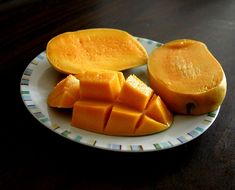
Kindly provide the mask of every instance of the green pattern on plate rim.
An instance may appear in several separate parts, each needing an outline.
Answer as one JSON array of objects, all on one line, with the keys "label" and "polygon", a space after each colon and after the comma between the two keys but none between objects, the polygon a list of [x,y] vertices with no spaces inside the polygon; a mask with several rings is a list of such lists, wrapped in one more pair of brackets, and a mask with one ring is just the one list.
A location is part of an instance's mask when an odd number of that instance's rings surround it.
[{"label": "green pattern on plate rim", "polygon": [[[46,58],[45,52],[42,52],[29,63],[22,76],[20,84],[20,91],[22,99],[26,107],[29,111],[40,123],[61,136],[78,143],[97,148],[114,151],[129,152],[140,152],[157,151],[171,148],[188,142],[194,139],[203,133],[209,128],[216,118],[219,112],[219,107],[216,111],[200,116],[184,116],[176,115],[174,118],[174,122],[170,128],[163,132],[151,135],[138,137],[120,137],[98,134],[75,128],[70,125],[69,117],[63,118],[64,116],[62,112],[62,117],[58,117],[57,111],[48,107],[46,102],[48,93],[58,81],[59,77],[59,73],[52,69]],[[149,55],[153,49],[161,46],[162,44],[158,42],[144,38],[136,37],[136,38],[146,49]],[[133,69],[129,72],[142,75],[146,72],[146,65]]]}]

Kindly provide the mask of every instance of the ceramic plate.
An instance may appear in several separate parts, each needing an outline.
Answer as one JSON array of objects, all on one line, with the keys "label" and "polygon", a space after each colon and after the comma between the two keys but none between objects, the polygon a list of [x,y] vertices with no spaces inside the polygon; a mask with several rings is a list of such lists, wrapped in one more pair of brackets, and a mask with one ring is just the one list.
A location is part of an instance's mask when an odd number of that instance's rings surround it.
[{"label": "ceramic plate", "polygon": [[[219,112],[219,108],[213,112],[199,116],[189,116],[175,115],[173,124],[170,128],[162,132],[151,135],[136,137],[124,137],[103,135],[72,127],[70,124],[71,118],[71,111],[59,110],[48,107],[47,102],[47,97],[49,93],[61,78],[61,74],[54,70],[49,64],[44,51],[31,61],[23,73],[20,85],[21,94],[24,104],[32,115],[44,126],[56,133],[66,138],[79,143],[97,148],[115,151],[130,152],[139,152],[156,151],[171,148],[188,142],[194,139],[203,133],[209,128],[216,118]],[[135,74],[147,83],[146,66],[147,65],[128,70],[123,73],[128,76],[131,72]],[[140,41],[149,53],[155,48],[161,46],[161,43],[147,39],[137,37],[137,40]]]}]

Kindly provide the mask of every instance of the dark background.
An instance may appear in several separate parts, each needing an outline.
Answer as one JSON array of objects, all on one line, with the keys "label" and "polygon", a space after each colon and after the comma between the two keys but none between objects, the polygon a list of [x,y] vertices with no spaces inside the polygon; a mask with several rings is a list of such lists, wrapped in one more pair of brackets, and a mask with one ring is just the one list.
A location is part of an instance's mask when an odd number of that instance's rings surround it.
[{"label": "dark background", "polygon": [[[0,190],[11,189],[107,189],[235,189],[235,129],[234,125],[235,119],[234,98],[235,78],[234,74],[235,52],[235,0],[177,0],[173,1],[167,0],[122,1],[118,0],[113,1],[103,0],[70,1],[56,0],[13,0],[5,1],[1,0],[0,5],[0,65],[1,93],[0,156]],[[158,152],[144,153],[122,153],[106,151],[87,147],[70,141],[50,131],[33,118],[24,106],[20,96],[20,80],[25,68],[34,57],[44,50],[49,39],[63,32],[96,27],[107,27],[123,29],[136,36],[147,38],[164,43],[171,40],[182,38],[196,39],[204,42],[219,61],[224,69],[227,79],[228,91],[218,117],[211,127],[202,135],[191,142],[175,148]]]}]

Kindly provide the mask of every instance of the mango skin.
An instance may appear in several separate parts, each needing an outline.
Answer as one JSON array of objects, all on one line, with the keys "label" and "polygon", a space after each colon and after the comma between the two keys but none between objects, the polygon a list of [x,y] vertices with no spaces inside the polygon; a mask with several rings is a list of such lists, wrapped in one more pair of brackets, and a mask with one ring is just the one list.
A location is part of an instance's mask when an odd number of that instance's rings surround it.
[{"label": "mango skin", "polygon": [[[164,84],[163,84],[159,81],[157,81],[150,76],[150,82],[151,86],[162,98],[167,105],[170,110],[176,113],[184,114],[199,115],[203,114],[208,113],[217,109],[222,103],[224,99],[226,92],[226,80],[224,79],[219,86],[205,93],[195,94],[184,94],[176,92],[166,88]],[[190,103],[192,106],[192,108],[190,108]],[[190,109],[192,109],[191,113]]]},{"label": "mango skin", "polygon": [[[169,42],[159,48],[154,50],[151,54],[149,58],[148,65],[148,73],[149,77],[150,85],[154,90],[164,101],[167,105],[170,110],[176,113],[184,114],[199,115],[207,113],[216,110],[222,103],[224,99],[226,94],[227,86],[226,77],[222,68],[220,64],[208,49],[204,43],[198,41],[185,39]],[[207,69],[213,68],[215,79],[216,82],[212,81],[206,81],[202,76],[198,77],[198,74],[193,71],[195,75],[195,79],[189,79],[192,81],[191,85],[186,86],[187,78],[182,77],[171,80],[167,79],[163,77],[159,77],[159,74],[165,72],[168,74],[174,74],[169,72],[169,67],[161,70],[157,69],[157,64],[168,64],[170,57],[173,53],[172,52],[180,51],[184,51],[189,52],[189,54],[177,55],[177,53],[173,54],[177,56],[182,56],[181,58],[185,60],[183,56],[187,57],[188,60],[190,60],[190,56],[195,57],[194,52],[190,49],[197,50],[203,59],[203,61],[208,60],[205,62]],[[161,48],[167,49],[168,47],[170,53],[167,56],[160,52],[162,50]],[[198,64],[197,60],[191,59],[192,63]],[[206,83],[205,88],[202,84],[200,87],[199,81],[203,84],[204,81]],[[202,69],[199,67],[198,73],[203,72],[203,65]],[[212,74],[209,72],[204,72],[206,76]],[[178,85],[171,85],[177,80]],[[207,85],[209,86],[207,90]]]}]

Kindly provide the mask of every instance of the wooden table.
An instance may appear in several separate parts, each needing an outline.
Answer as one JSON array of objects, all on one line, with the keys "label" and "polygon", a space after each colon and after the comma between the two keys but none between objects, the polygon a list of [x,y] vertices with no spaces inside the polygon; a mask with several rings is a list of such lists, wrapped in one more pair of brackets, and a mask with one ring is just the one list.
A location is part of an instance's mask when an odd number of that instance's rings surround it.
[{"label": "wooden table", "polygon": [[[0,20],[1,24],[0,49],[1,103],[0,148],[0,189],[31,189],[156,189],[235,189],[235,107],[233,101],[235,97],[235,13],[235,1],[231,0],[219,1],[170,0],[160,1],[149,0],[141,1],[127,1],[77,0],[65,1],[16,0],[7,2],[1,1],[0,6]],[[20,81],[22,74],[26,67],[33,58],[45,49],[47,42],[54,36],[63,32],[95,27],[107,27],[123,29],[134,35],[158,41],[163,43],[174,39],[185,38],[196,39],[205,42],[210,50],[220,62],[224,69],[227,79],[228,89],[226,97],[221,107],[220,113],[211,127],[199,137],[183,145],[171,149],[146,153],[122,153],[91,148],[68,140],[50,131],[32,117],[24,105],[20,95]]]}]

